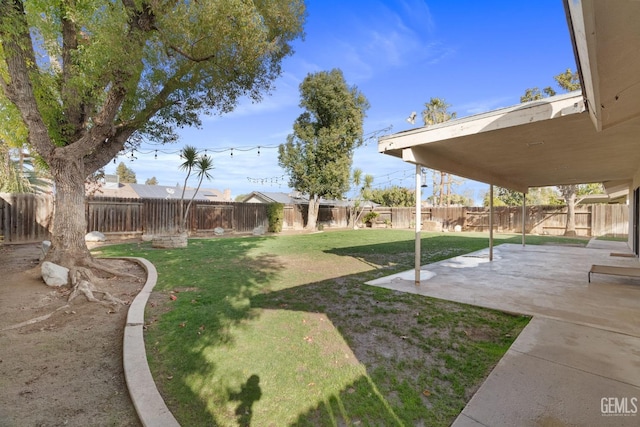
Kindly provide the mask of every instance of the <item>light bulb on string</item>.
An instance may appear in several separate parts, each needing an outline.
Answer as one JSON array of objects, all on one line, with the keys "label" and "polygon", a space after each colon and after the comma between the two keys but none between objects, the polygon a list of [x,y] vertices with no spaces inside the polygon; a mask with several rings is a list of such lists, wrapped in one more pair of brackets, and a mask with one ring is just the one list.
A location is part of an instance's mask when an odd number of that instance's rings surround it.
[{"label": "light bulb on string", "polygon": [[233,153],[233,148],[230,149],[230,155],[232,159],[234,154]]},{"label": "light bulb on string", "polygon": [[157,154],[157,150],[156,148],[154,157],[157,161],[158,155]]},{"label": "light bulb on string", "polygon": [[261,153],[260,148],[260,146],[258,146],[258,150],[257,153],[258,157],[259,157]]}]

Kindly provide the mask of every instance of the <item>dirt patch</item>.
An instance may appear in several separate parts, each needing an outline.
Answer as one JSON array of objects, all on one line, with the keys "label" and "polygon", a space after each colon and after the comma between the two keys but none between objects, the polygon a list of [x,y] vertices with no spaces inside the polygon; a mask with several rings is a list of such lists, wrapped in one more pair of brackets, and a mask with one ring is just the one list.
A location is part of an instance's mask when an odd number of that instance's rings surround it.
[{"label": "dirt patch", "polygon": [[[39,246],[34,244],[0,246],[0,374],[0,427],[17,426],[140,426],[139,422],[125,384],[122,366],[122,340],[128,305],[115,310],[102,305],[88,302],[81,296],[67,304],[68,289],[55,289],[47,287],[39,276]],[[97,287],[124,301],[132,301],[144,284],[147,275],[138,264],[122,260],[108,260],[108,266],[113,269],[130,273],[136,277],[116,277],[103,274]]]}]

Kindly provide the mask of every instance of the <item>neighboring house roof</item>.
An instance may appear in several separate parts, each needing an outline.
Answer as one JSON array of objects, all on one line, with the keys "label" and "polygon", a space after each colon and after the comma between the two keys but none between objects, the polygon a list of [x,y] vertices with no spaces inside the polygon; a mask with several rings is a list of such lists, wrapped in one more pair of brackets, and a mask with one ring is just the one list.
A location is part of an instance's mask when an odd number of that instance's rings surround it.
[{"label": "neighboring house roof", "polygon": [[[250,203],[271,203],[294,204],[308,204],[308,196],[299,192],[286,193],[280,192],[258,192],[254,191],[245,197],[241,202]],[[320,198],[320,205],[329,206],[349,206],[353,205],[353,201],[345,200],[326,199]],[[361,203],[361,206],[378,206],[375,204],[369,201]]]},{"label": "neighboring house roof", "polygon": [[379,139],[378,151],[414,164],[524,192],[531,187],[602,182],[607,190],[629,185],[640,168],[638,137],[640,131],[640,57],[637,53],[640,40],[640,2],[601,2],[593,0],[565,1],[565,9],[582,84],[582,91],[521,104],[512,107],[397,133]]},{"label": "neighboring house roof", "polygon": [[250,203],[271,203],[294,204],[305,204],[309,202],[307,196],[297,192],[292,193],[274,192],[258,192],[254,191],[245,197],[241,202]]},{"label": "neighboring house roof", "polygon": [[[95,196],[112,197],[132,198],[153,199],[180,199],[183,190],[178,186],[147,185],[143,184],[123,183],[111,188],[105,186],[100,189]],[[221,201],[231,201],[221,192],[214,189],[201,189],[197,193],[194,200]],[[184,195],[184,200],[191,200],[195,193],[195,189],[187,188]]]}]

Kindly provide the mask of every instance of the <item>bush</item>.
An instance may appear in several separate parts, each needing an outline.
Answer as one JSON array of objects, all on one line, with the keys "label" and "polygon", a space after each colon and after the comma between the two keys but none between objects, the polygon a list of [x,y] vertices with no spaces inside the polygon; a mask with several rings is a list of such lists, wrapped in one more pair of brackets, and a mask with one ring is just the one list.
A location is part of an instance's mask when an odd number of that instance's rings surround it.
[{"label": "bush", "polygon": [[363,217],[363,222],[366,223],[371,223],[380,215],[376,212],[372,211],[368,213]]},{"label": "bush", "polygon": [[267,206],[268,225],[269,223],[268,230],[270,232],[275,232],[277,233],[282,231],[284,215],[284,204],[280,203],[272,203]]}]

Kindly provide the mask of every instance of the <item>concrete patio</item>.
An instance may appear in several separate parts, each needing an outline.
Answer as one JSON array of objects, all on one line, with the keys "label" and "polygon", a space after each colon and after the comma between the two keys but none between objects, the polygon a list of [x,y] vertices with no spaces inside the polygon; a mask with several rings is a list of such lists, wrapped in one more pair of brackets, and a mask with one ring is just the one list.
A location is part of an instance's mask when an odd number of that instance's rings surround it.
[{"label": "concrete patio", "polygon": [[626,243],[592,240],[587,247],[500,245],[494,249],[494,260],[490,262],[486,250],[423,266],[420,285],[416,287],[414,270],[370,281],[370,285],[511,312],[532,315],[532,319],[465,408],[453,425],[457,427],[478,426],[640,426],[640,279],[594,274],[589,284],[587,275],[592,264],[638,267],[638,258],[615,256],[611,254],[631,253]]}]

